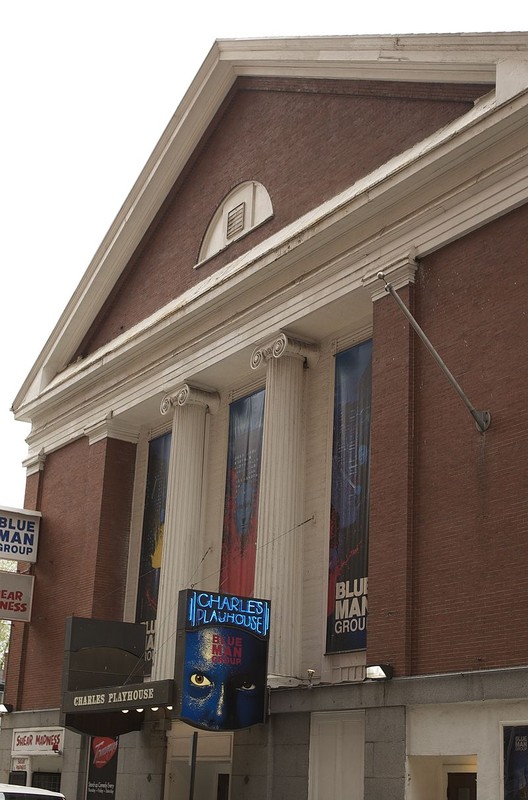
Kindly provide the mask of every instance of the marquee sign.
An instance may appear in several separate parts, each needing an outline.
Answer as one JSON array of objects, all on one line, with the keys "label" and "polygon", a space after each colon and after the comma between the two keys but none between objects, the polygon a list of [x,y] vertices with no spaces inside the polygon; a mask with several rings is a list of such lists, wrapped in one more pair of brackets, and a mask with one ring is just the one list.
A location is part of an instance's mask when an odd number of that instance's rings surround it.
[{"label": "marquee sign", "polygon": [[78,691],[67,691],[63,693],[62,713],[97,712],[104,712],[125,709],[135,709],[139,707],[148,707],[172,704],[173,680],[167,680],[148,683],[134,684]]},{"label": "marquee sign", "polygon": [[176,682],[178,689],[176,712],[180,719],[196,727],[207,730],[228,731],[251,726],[265,721],[265,710],[268,648],[271,603],[267,600],[195,590],[183,590],[179,595],[176,659]]},{"label": "marquee sign", "polygon": [[22,561],[32,563],[36,562],[41,514],[40,512],[22,509],[0,508],[0,558],[8,560]]}]

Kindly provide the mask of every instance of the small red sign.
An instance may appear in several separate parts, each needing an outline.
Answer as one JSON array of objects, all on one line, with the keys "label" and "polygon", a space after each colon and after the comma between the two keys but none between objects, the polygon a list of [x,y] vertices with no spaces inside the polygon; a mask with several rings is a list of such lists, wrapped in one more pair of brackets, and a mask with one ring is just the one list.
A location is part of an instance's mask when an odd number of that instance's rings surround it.
[{"label": "small red sign", "polygon": [[107,737],[92,737],[92,746],[94,757],[93,763],[96,768],[99,769],[103,768],[113,757],[117,751],[118,741]]}]

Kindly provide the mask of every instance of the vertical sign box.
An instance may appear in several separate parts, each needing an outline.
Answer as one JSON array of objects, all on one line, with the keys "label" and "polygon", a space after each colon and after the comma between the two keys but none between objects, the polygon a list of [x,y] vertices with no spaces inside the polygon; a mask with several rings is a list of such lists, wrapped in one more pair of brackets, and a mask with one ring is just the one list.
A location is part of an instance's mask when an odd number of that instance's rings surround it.
[{"label": "vertical sign box", "polygon": [[182,590],[179,595],[176,655],[177,713],[180,719],[203,730],[230,731],[265,722],[268,644],[269,640],[270,601],[197,590]]}]

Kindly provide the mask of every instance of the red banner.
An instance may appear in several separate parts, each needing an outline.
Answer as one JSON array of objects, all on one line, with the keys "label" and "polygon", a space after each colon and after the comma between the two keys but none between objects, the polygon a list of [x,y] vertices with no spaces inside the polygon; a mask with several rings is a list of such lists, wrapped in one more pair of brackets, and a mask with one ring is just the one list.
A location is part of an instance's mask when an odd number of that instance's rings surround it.
[{"label": "red banner", "polygon": [[251,596],[254,589],[258,511],[258,503],[265,391],[261,391],[232,403],[230,409],[229,444],[226,483],[220,588],[222,592]]}]

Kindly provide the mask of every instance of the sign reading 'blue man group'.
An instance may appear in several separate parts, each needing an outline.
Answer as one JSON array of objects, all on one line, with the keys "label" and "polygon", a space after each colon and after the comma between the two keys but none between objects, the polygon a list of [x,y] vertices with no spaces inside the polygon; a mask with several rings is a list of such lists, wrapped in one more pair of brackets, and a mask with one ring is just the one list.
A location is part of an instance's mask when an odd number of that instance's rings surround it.
[{"label": "sign reading 'blue man group'", "polygon": [[177,712],[180,719],[196,727],[207,730],[230,731],[265,722],[267,664],[270,617],[270,604],[268,600],[257,599],[197,590],[182,590],[179,595],[176,661]]}]

